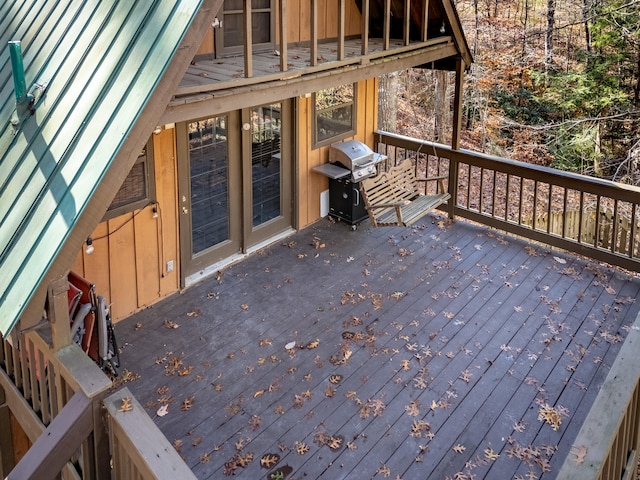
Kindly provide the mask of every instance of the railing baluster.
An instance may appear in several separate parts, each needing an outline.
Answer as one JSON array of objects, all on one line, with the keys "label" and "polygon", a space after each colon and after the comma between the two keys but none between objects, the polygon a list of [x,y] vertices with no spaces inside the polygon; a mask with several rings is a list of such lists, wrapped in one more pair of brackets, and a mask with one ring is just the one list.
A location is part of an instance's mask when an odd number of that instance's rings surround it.
[{"label": "railing baluster", "polygon": [[594,243],[594,247],[598,247],[599,243],[598,238],[599,240],[600,230],[600,208],[601,196],[597,195],[596,205],[595,228]]},{"label": "railing baluster", "polygon": [[548,192],[547,219],[547,233],[549,234],[551,231],[551,223],[552,217],[551,219],[552,207],[552,194],[553,186],[550,182],[548,185]]},{"label": "railing baluster", "polygon": [[391,12],[391,0],[384,0],[384,8],[383,31],[383,50],[385,51],[389,49],[390,41],[390,34]]},{"label": "railing baluster", "polygon": [[279,18],[280,36],[280,70],[283,72],[288,70],[288,29],[286,8],[286,4],[287,0],[280,0],[279,4],[280,6]]},{"label": "railing baluster", "polygon": [[614,253],[619,250],[618,243],[618,227],[619,223],[618,216],[618,200],[614,200],[613,218],[612,220],[613,226],[611,234],[611,244],[610,248],[612,253]]},{"label": "railing baluster", "polygon": [[407,46],[410,44],[410,29],[411,21],[410,4],[410,0],[405,0],[404,5],[404,31],[403,35],[404,45]]},{"label": "railing baluster", "polygon": [[496,186],[496,181],[497,175],[495,171],[493,171],[492,175],[493,179],[492,183],[492,187],[491,210],[491,216],[495,217],[495,210],[496,210],[495,206]]},{"label": "railing baluster", "polygon": [[632,204],[631,223],[631,230],[629,242],[629,250],[628,255],[630,258],[634,258],[635,249],[636,225],[636,203]]},{"label": "railing baluster", "polygon": [[428,27],[429,15],[428,11],[429,7],[429,0],[423,0],[423,14],[421,32],[421,38],[424,43],[428,40]]},{"label": "railing baluster", "polygon": [[345,0],[338,0],[338,29],[337,60],[343,60],[345,55],[344,51],[345,39]]},{"label": "railing baluster", "polygon": [[533,200],[532,205],[533,203],[532,227],[533,231],[537,229],[537,210],[538,188],[538,181],[534,179],[534,185]]},{"label": "railing baluster", "polygon": [[562,230],[561,234],[562,238],[566,238],[567,220],[566,216],[567,214],[568,190],[565,186],[564,188],[563,201],[562,222]]},{"label": "railing baluster", "polygon": [[504,217],[505,221],[509,221],[509,211],[510,193],[510,189],[511,175],[507,174],[506,177],[506,182],[505,203],[505,210]]},{"label": "railing baluster", "polygon": [[310,65],[313,66],[317,65],[318,59],[318,31],[317,4],[317,0],[311,0],[311,4],[310,21],[311,19],[310,32],[311,37],[310,40]]},{"label": "railing baluster", "polygon": [[243,16],[244,26],[244,65],[245,77],[248,78],[253,77],[253,57],[252,59],[253,52],[252,48],[253,44],[252,35],[252,9],[251,0],[244,0]]},{"label": "railing baluster", "polygon": [[362,0],[362,12],[361,16],[362,20],[361,32],[362,30],[361,39],[361,53],[363,56],[368,54],[369,28],[369,16],[370,10],[369,6],[370,4],[370,0]]}]

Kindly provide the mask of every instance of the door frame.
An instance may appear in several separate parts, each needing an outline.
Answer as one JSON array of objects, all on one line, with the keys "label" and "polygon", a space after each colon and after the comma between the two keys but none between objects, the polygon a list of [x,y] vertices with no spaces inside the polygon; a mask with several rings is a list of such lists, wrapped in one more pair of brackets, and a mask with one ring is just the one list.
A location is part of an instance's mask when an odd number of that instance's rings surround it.
[{"label": "door frame", "polygon": [[[296,186],[294,182],[296,167],[293,154],[296,150],[295,139],[297,128],[295,121],[295,99],[287,99],[277,102],[282,105],[281,114],[282,121],[280,149],[282,158],[281,171],[281,215],[254,228],[252,216],[252,176],[251,161],[252,143],[251,132],[242,128],[245,123],[251,125],[250,116],[252,110],[262,105],[178,123],[176,125],[177,183],[179,253],[180,257],[180,285],[184,289],[188,278],[219,264],[234,260],[258,245],[263,244],[294,227],[295,219],[295,198]],[[191,204],[191,181],[188,124],[217,117],[227,117],[229,229],[229,240],[225,241],[193,256]]]},{"label": "door frame", "polygon": [[[243,15],[242,10],[225,10],[224,2],[218,15],[222,24],[221,28],[216,28],[214,32],[215,34],[215,58],[223,58],[227,56],[241,55],[244,51],[244,44],[229,46],[225,46],[224,41],[225,14],[238,14]],[[269,0],[269,7],[258,9],[252,9],[252,14],[254,11],[259,12],[269,11],[270,15],[269,22],[270,38],[268,42],[264,43],[254,43],[252,46],[254,52],[269,51],[275,49],[276,33],[276,0]],[[243,36],[246,40],[246,35]]]}]

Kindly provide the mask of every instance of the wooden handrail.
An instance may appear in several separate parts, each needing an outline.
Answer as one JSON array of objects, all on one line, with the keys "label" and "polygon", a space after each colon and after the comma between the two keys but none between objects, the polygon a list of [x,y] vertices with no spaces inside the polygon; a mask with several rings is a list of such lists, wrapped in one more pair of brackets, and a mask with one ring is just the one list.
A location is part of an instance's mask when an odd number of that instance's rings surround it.
[{"label": "wooden handrail", "polygon": [[[445,208],[451,218],[462,217],[536,241],[560,248],[633,271],[640,272],[640,237],[637,232],[640,225],[640,188],[582,175],[464,150],[455,150],[447,146],[381,131],[375,132],[378,150],[397,162],[405,158],[414,158],[417,164],[437,164],[438,174],[444,170],[449,174],[449,189],[452,199]],[[578,228],[569,228],[569,213],[573,210],[578,213],[573,221]],[[551,215],[558,213],[560,220],[559,225],[551,229]]]},{"label": "wooden handrail", "polygon": [[60,472],[71,457],[78,449],[81,444],[93,430],[93,419],[92,400],[82,392],[77,392],[38,438],[6,478],[10,480],[37,480],[45,478],[52,478],[52,472]]},{"label": "wooden handrail", "polygon": [[113,462],[114,480],[133,478],[157,478],[195,480],[195,476],[185,463],[177,452],[147,414],[144,409],[135,399],[129,390],[125,387],[107,398],[104,403],[108,413],[109,432]]}]

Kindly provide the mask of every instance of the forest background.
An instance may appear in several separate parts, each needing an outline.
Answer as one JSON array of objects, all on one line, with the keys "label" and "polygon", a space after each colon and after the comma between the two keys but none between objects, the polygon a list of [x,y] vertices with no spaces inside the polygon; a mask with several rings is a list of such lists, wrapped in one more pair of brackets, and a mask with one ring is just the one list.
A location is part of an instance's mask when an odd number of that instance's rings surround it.
[{"label": "forest background", "polygon": [[[604,178],[640,186],[640,0],[455,0],[456,5],[474,60],[465,78],[462,148]],[[454,74],[426,69],[412,69],[381,78],[381,102],[397,102],[397,105],[384,105],[383,110],[397,109],[397,121],[381,116],[380,128],[418,138],[449,144]]]}]

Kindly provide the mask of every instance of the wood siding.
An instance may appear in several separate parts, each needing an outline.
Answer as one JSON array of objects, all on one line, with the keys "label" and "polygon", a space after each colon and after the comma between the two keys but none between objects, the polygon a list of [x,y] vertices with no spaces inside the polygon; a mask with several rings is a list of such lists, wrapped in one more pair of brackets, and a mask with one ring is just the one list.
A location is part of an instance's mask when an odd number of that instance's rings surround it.
[{"label": "wood siding", "polygon": [[[328,189],[328,178],[311,170],[314,167],[328,162],[329,146],[313,149],[312,131],[313,125],[313,96],[299,98],[298,119],[298,135],[297,156],[299,160],[298,167],[298,194],[299,202],[297,227],[302,228],[314,222],[320,218],[320,196],[322,192]],[[372,147],[374,143],[373,133],[377,127],[378,79],[373,78],[358,83],[357,94],[357,120],[356,133],[352,138],[363,142]]]},{"label": "wood siding", "polygon": [[[116,322],[154,303],[160,299],[178,291],[180,277],[178,228],[177,167],[175,144],[175,129],[169,129],[153,136],[154,146],[155,175],[158,218],[153,217],[153,205],[100,223],[92,234],[94,252],[88,256],[82,249],[71,269],[96,285],[97,293],[106,297],[111,306],[112,316]],[[320,194],[329,187],[327,178],[311,171],[313,167],[327,162],[329,146],[313,149],[312,142],[312,96],[308,98],[300,98],[297,119],[297,137],[294,156],[297,160],[297,194],[294,203],[298,214],[296,226],[302,228],[320,219]],[[378,80],[374,78],[357,83],[357,134],[353,137],[373,147],[373,133],[377,124]],[[167,273],[167,264],[171,260],[174,264],[173,271]]]},{"label": "wood siding", "polygon": [[[179,284],[179,262],[177,234],[177,188],[174,128],[153,136],[154,146],[155,176],[158,217],[153,216],[153,205],[100,223],[91,235],[93,240],[94,252],[88,256],[82,249],[78,254],[72,270],[81,275],[96,286],[98,294],[105,296],[111,304],[112,318],[117,321],[178,290]],[[173,260],[173,271],[167,272],[167,262]]]}]

